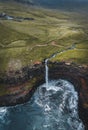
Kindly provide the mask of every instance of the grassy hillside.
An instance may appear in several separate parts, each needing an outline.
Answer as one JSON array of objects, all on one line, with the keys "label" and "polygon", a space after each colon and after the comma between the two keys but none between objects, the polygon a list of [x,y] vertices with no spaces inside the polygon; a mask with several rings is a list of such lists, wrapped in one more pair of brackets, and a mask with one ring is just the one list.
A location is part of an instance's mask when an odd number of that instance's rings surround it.
[{"label": "grassy hillside", "polygon": [[35,20],[22,20],[21,22],[13,20],[8,20],[0,18],[0,72],[8,71],[11,70],[15,70],[19,69],[23,66],[32,65],[37,61],[41,61],[58,51],[64,50],[68,48],[73,44],[77,44],[76,45],[75,49],[71,50],[68,51],[60,55],[58,55],[52,60],[57,61],[55,60],[62,61],[66,61],[75,62],[81,64],[88,64],[88,60],[87,56],[88,50],[88,26],[87,22],[88,20],[86,14],[85,15],[73,12],[68,12],[53,10],[44,9],[35,7],[27,6],[23,6],[22,4],[10,3],[6,2],[8,3],[0,3],[0,13],[4,12],[5,13],[11,16],[17,17],[30,18],[30,17],[34,19]]}]

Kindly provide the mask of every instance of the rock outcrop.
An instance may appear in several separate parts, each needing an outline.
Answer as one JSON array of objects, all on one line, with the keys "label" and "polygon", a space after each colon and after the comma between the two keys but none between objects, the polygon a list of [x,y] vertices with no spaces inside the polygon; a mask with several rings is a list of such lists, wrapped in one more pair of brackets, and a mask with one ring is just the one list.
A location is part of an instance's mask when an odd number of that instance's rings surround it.
[{"label": "rock outcrop", "polygon": [[[29,99],[32,95],[36,89],[39,85],[45,82],[44,80],[45,70],[45,66],[44,61],[43,63],[37,64],[31,67],[25,67],[20,70],[13,72],[12,71],[7,73],[7,75],[3,75],[2,79],[1,77],[0,80],[0,84],[5,87],[4,88],[5,92],[3,90],[0,94],[0,105],[2,106],[11,105],[15,105],[19,103],[23,103],[29,100]],[[56,62],[52,63],[53,62],[48,62],[49,70],[49,79],[65,79],[69,81],[74,85],[75,89],[78,93],[79,99],[78,107],[79,111],[79,115],[80,117],[83,121],[86,127],[85,129],[88,130],[88,94],[88,68],[86,67],[78,66],[74,64],[68,64],[64,62],[59,62],[61,63]]]},{"label": "rock outcrop", "polygon": [[53,63],[51,67],[51,65],[50,63],[51,68],[50,66],[49,75],[50,79],[59,79],[57,78],[65,79],[69,81],[74,85],[75,89],[78,93],[79,100],[78,105],[79,115],[83,122],[85,126],[85,130],[88,130],[88,69],[86,66],[85,68],[81,66],[80,67],[73,64],[70,65],[69,63],[68,65],[64,63]]}]

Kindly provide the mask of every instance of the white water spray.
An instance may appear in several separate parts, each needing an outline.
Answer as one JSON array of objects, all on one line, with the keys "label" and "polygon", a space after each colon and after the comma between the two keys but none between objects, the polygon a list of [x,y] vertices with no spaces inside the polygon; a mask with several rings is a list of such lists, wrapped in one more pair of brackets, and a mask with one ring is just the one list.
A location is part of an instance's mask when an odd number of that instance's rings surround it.
[{"label": "white water spray", "polygon": [[[47,88],[46,83],[42,85],[39,87],[34,95],[34,103],[37,104],[37,105],[40,110],[40,114],[42,114],[43,118],[43,120],[42,121],[40,116],[41,123],[40,121],[41,130],[74,130],[84,130],[84,127],[80,119],[79,120],[78,111],[78,96],[76,91],[75,90],[73,85],[69,82],[65,80],[60,79],[58,80],[52,80],[48,82],[48,86]],[[38,125],[38,124],[34,124],[35,126],[36,129]],[[38,118],[39,120],[39,117]]]},{"label": "white water spray", "polygon": [[48,59],[46,59],[45,62],[45,77],[46,87],[48,87],[48,70],[49,70],[48,66],[47,62],[48,64]]},{"label": "white water spray", "polygon": [[[56,128],[59,130],[64,130],[65,126],[67,130],[70,126],[71,130],[84,130],[84,127],[80,119],[79,118],[77,109],[78,103],[78,96],[76,91],[75,93],[74,87],[67,81],[63,80],[53,81],[49,81],[49,72],[48,61],[57,55],[69,50],[73,49],[76,47],[72,45],[72,47],[60,52],[58,52],[54,54],[49,58],[45,60],[45,84],[43,85],[42,86],[39,90],[41,94],[40,93],[40,97],[36,98],[38,100],[36,100],[39,106],[44,108],[45,113],[45,117],[47,121],[47,122],[45,122],[44,126],[46,126],[48,130],[48,126],[49,128],[53,125],[52,121],[53,119],[54,124],[64,124],[60,126],[60,125]],[[54,103],[57,102],[56,98],[53,104],[52,103],[52,102],[50,98],[51,98],[51,94],[53,96],[54,94],[54,97],[56,93],[56,96],[58,92],[60,94],[57,97],[58,101],[60,100],[62,100],[63,101],[57,103],[59,104],[58,105]],[[41,91],[43,87],[47,91]],[[50,114],[52,113],[54,113],[56,114],[55,116],[54,118],[54,114]],[[54,110],[54,106],[56,110],[55,111]],[[67,115],[69,117],[66,117],[66,113]],[[57,114],[58,118],[56,118],[56,116]],[[65,124],[66,126],[63,125]],[[46,123],[48,122],[48,124]],[[76,122],[76,126],[75,124]],[[66,119],[67,118],[69,119]],[[56,113],[55,112],[56,111]]]},{"label": "white water spray", "polygon": [[75,44],[73,44],[73,45],[65,50],[63,50],[59,52],[57,52],[52,55],[47,59],[45,61],[45,80],[46,86],[48,89],[49,80],[48,73],[49,69],[48,65],[48,61],[56,56],[56,55],[61,54],[69,50],[71,50],[75,49]]}]

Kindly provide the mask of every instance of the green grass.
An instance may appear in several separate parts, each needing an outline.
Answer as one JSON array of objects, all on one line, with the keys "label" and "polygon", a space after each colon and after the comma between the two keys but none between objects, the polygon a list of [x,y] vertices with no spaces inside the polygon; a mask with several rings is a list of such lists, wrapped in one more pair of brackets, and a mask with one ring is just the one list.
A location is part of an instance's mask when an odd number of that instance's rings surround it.
[{"label": "green grass", "polygon": [[81,49],[83,50],[77,49],[73,49],[75,50],[71,50],[61,53],[63,54],[59,54],[54,58],[52,58],[52,61],[61,61],[74,62],[78,64],[88,64],[88,57],[87,53],[88,55],[88,50],[84,49],[85,50]]},{"label": "green grass", "polygon": [[[88,16],[74,12],[67,12],[55,10],[46,9],[34,7],[28,7],[24,5],[11,2],[7,2],[3,3],[4,2],[0,3],[0,12],[4,12],[15,17],[31,17],[35,19],[32,21],[24,21],[20,22],[8,20],[4,20],[0,19],[0,77],[2,77],[8,72],[11,70],[16,71],[16,70],[20,70],[23,66],[31,66],[37,61],[41,61],[41,62],[45,59],[49,57],[53,54],[57,52],[61,52],[61,51],[65,50],[75,44],[75,49],[71,50],[69,50],[61,54],[58,53],[57,57],[51,59],[51,61],[61,61],[72,62],[83,65],[84,64],[88,65]],[[5,95],[10,93],[3,84],[0,84],[0,95]],[[24,88],[29,90],[31,85],[32,87],[36,80],[37,79],[34,79]]]},{"label": "green grass", "polygon": [[31,65],[37,61],[41,61],[58,51],[60,51],[70,47],[72,44],[76,44],[76,48],[79,49],[86,49],[84,50],[72,50],[65,53],[61,55],[56,57],[52,60],[58,60],[60,61],[65,60],[63,61],[68,60],[74,62],[83,64],[87,64],[87,58],[88,38],[87,39],[88,30],[87,19],[84,19],[84,16],[77,13],[71,12],[67,12],[54,10],[30,7],[31,8],[21,5],[23,4],[18,4],[10,2],[10,3],[7,2],[3,3],[4,2],[0,3],[0,12],[4,12],[10,15],[22,17],[31,17],[35,19],[32,21],[24,21],[20,22],[8,20],[0,20],[0,72],[4,72],[9,70],[12,64],[12,69],[14,70],[19,69],[24,66]]},{"label": "green grass", "polygon": [[80,49],[87,49],[88,51],[88,40],[86,41],[81,42],[75,46],[77,47],[75,48]]}]

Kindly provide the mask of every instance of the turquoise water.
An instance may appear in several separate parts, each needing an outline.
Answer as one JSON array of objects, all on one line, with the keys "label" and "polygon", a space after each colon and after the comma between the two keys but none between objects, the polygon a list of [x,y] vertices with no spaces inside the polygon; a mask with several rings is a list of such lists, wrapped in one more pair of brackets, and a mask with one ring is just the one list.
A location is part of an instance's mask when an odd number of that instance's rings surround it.
[{"label": "turquoise water", "polygon": [[84,130],[84,127],[81,120],[79,119],[78,112],[78,97],[77,93],[74,89],[74,86],[69,82],[61,79],[59,80],[50,81],[47,86],[44,84],[38,87],[38,88],[34,94],[29,102],[22,105],[20,105],[12,107],[1,107],[0,110],[0,130]]}]

